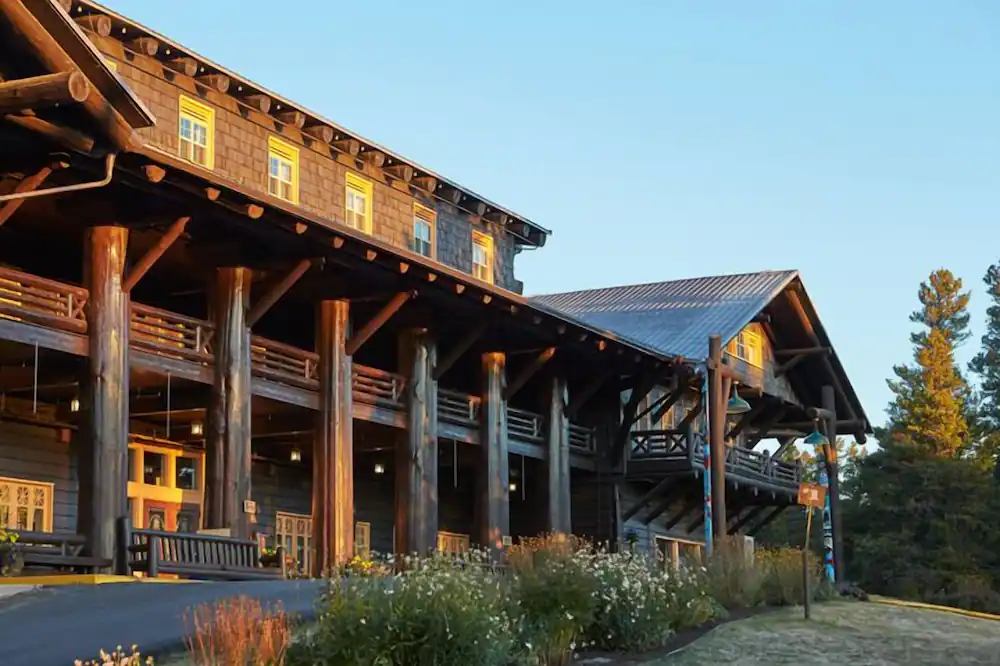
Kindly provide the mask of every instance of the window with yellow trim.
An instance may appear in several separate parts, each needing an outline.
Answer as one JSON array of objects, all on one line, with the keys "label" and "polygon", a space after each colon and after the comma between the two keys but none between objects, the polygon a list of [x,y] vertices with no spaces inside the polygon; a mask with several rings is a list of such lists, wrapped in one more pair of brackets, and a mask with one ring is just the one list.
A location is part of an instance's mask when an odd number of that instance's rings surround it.
[{"label": "window with yellow trim", "polygon": [[312,545],[312,517],[308,515],[297,514],[285,512],[276,512],[275,534],[277,545],[283,546],[285,555],[293,558],[296,563],[296,568],[303,573],[311,573]]},{"label": "window with yellow trim", "polygon": [[472,271],[474,277],[485,282],[493,283],[493,241],[492,237],[486,234],[474,231],[472,237]]},{"label": "window with yellow trim", "polygon": [[727,350],[732,356],[756,367],[763,367],[763,334],[759,331],[749,327],[745,328],[729,342]]},{"label": "window with yellow trim", "polygon": [[50,483],[14,478],[0,477],[0,528],[25,531],[44,532],[51,532],[53,528],[54,485]]},{"label": "window with yellow trim", "polygon": [[355,555],[364,559],[370,558],[371,552],[370,536],[371,532],[371,525],[367,522],[357,522],[355,526]]},{"label": "window with yellow trim", "polygon": [[373,183],[350,172],[346,174],[346,199],[345,212],[346,223],[350,226],[366,233],[372,233],[372,219]]},{"label": "window with yellow trim", "polygon": [[436,220],[436,214],[433,210],[415,203],[414,212],[413,241],[413,250],[417,253],[429,258],[434,258],[435,252],[435,244],[434,244]]},{"label": "window with yellow trim", "polygon": [[470,535],[439,531],[437,537],[438,544],[437,545],[438,551],[443,554],[457,555],[468,552],[470,547]]},{"label": "window with yellow trim", "polygon": [[179,98],[179,155],[184,159],[210,169],[214,168],[214,136],[215,114],[214,109],[182,94]]},{"label": "window with yellow trim", "polygon": [[299,149],[271,135],[268,142],[268,189],[270,194],[277,197],[295,204],[299,203]]}]

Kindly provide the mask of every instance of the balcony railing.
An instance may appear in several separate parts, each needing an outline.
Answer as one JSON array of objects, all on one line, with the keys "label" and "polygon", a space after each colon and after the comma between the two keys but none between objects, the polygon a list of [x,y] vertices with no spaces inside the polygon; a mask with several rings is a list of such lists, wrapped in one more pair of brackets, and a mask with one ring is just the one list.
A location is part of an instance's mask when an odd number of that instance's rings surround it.
[{"label": "balcony railing", "polygon": [[86,331],[87,326],[83,311],[87,301],[88,291],[82,288],[53,281],[9,268],[0,268],[0,318],[31,323],[60,330],[82,333]]},{"label": "balcony railing", "polygon": [[136,349],[168,357],[206,364],[211,363],[212,357],[210,345],[214,330],[211,324],[205,321],[144,305],[133,303],[131,317],[131,343]]},{"label": "balcony railing", "polygon": [[[8,268],[0,268],[0,319],[8,319],[71,332],[86,333],[87,327],[84,311],[88,297],[87,290]],[[141,304],[131,303],[131,345],[137,350],[170,358],[207,365],[212,362],[215,331],[212,322]],[[255,377],[307,390],[319,390],[318,355],[314,352],[257,336],[251,336],[251,372]],[[406,380],[403,376],[368,366],[352,364],[352,382],[355,402],[397,410],[405,407]],[[438,412],[440,421],[470,428],[478,428],[481,400],[478,396],[441,388],[438,397]],[[516,440],[538,444],[545,441],[546,425],[544,416],[523,409],[507,407],[508,436]],[[569,445],[577,453],[593,453],[595,446],[593,429],[571,423],[569,430]]]}]

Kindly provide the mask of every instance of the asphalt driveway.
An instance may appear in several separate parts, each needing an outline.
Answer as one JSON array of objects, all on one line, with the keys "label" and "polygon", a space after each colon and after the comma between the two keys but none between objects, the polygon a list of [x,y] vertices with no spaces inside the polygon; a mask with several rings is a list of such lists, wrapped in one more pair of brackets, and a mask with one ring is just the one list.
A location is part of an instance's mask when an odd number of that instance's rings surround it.
[{"label": "asphalt driveway", "polygon": [[15,596],[0,602],[0,663],[4,666],[72,666],[75,659],[96,658],[99,649],[112,650],[118,645],[129,646],[137,644],[144,655],[157,656],[183,648],[185,610],[205,603],[243,595],[271,604],[280,602],[286,611],[307,620],[315,617],[315,605],[322,581],[283,581],[169,584],[128,583],[93,586],[43,588]]}]

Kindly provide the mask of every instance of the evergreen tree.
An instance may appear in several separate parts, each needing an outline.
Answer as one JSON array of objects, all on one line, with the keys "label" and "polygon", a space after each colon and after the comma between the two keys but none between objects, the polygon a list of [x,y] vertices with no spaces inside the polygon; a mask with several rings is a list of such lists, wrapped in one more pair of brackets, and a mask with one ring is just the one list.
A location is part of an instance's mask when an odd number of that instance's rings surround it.
[{"label": "evergreen tree", "polygon": [[1000,469],[997,465],[997,455],[1000,450],[1000,262],[989,267],[984,277],[990,304],[987,310],[986,332],[981,339],[981,349],[970,364],[970,370],[979,377],[979,395],[980,399],[977,428],[977,457]]},{"label": "evergreen tree", "polygon": [[971,391],[955,361],[955,349],[970,337],[968,308],[969,292],[962,292],[962,281],[944,268],[931,273],[928,281],[921,283],[918,295],[921,307],[909,318],[923,327],[910,335],[914,349],[914,366],[894,366],[895,380],[888,380],[889,387],[895,396],[888,409],[888,425],[876,433],[882,447],[905,446],[924,456],[937,457],[954,457],[965,452],[969,435],[969,423],[974,417]]}]

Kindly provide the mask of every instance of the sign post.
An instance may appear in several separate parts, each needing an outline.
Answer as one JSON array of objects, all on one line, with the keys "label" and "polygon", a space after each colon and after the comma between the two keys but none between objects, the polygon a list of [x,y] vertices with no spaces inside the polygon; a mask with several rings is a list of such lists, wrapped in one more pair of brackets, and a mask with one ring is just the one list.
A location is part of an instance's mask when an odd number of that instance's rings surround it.
[{"label": "sign post", "polygon": [[811,618],[811,580],[809,562],[809,549],[812,517],[814,508],[824,509],[826,490],[822,485],[804,483],[799,486],[798,499],[798,504],[805,507],[806,515],[806,527],[805,540],[802,552],[803,598],[804,616],[807,621]]}]

